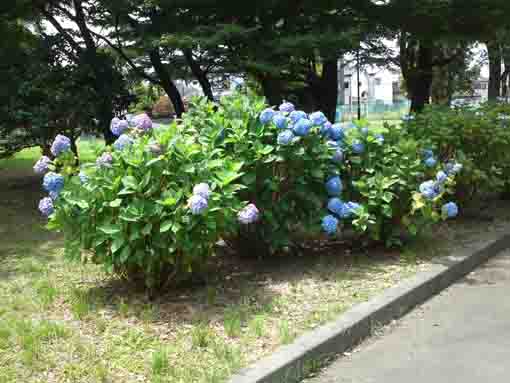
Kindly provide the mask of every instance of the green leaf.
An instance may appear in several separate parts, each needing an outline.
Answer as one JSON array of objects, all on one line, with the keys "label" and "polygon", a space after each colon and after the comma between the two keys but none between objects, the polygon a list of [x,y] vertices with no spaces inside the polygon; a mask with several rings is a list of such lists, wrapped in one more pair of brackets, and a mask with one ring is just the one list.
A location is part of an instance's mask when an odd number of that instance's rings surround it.
[{"label": "green leaf", "polygon": [[112,253],[115,253],[123,246],[124,242],[124,238],[121,236],[119,236],[115,238],[112,243],[111,248]]},{"label": "green leaf", "polygon": [[151,233],[152,229],[152,223],[147,223],[142,230],[142,234],[145,236],[149,235]]},{"label": "green leaf", "polygon": [[128,188],[133,189],[137,189],[138,183],[137,179],[133,176],[126,176],[122,178],[122,182],[125,187]]},{"label": "green leaf", "polygon": [[98,230],[106,234],[111,235],[116,234],[121,232],[120,227],[117,225],[111,224],[107,224],[109,225],[105,225],[98,227]]},{"label": "green leaf", "polygon": [[114,200],[109,203],[109,206],[115,208],[120,206],[122,202],[122,200],[120,199],[116,199]]},{"label": "green leaf", "polygon": [[161,233],[165,233],[165,232],[169,231],[173,224],[173,220],[168,220],[162,223],[160,227],[160,231]]},{"label": "green leaf", "polygon": [[121,262],[122,263],[126,263],[130,255],[131,251],[129,246],[124,246],[124,248],[123,248],[119,258]]}]

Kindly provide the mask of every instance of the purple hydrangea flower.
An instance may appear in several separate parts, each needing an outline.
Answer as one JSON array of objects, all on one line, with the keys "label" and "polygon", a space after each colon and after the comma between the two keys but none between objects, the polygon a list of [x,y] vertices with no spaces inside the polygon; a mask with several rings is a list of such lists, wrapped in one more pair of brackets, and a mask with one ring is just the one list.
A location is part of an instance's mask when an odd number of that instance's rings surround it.
[{"label": "purple hydrangea flower", "polygon": [[255,223],[259,218],[259,211],[255,205],[253,204],[249,204],[238,213],[238,218],[239,222],[246,225],[249,224]]},{"label": "purple hydrangea flower", "polygon": [[431,168],[436,166],[437,162],[437,160],[433,157],[428,157],[424,162],[427,167]]},{"label": "purple hydrangea flower", "polygon": [[62,153],[67,151],[70,150],[71,146],[71,141],[68,137],[58,134],[55,138],[50,150],[53,155],[57,157]]},{"label": "purple hydrangea flower", "polygon": [[39,203],[38,208],[43,215],[47,217],[51,215],[54,211],[54,208],[53,201],[50,197],[46,197],[42,199],[41,199]]},{"label": "purple hydrangea flower", "polygon": [[343,188],[343,185],[341,180],[339,176],[332,176],[327,180],[326,185],[326,189],[329,195],[332,196],[340,196],[342,192]]},{"label": "purple hydrangea flower", "polygon": [[313,125],[311,121],[305,118],[302,118],[294,125],[293,130],[294,134],[298,136],[304,136],[308,135]]},{"label": "purple hydrangea flower", "polygon": [[442,206],[442,213],[444,217],[449,218],[453,218],[457,216],[459,212],[459,210],[457,204],[453,202],[448,202]]},{"label": "purple hydrangea flower", "polygon": [[303,111],[297,111],[295,110],[290,113],[289,117],[293,123],[297,123],[300,119],[304,119],[307,118],[307,114]]},{"label": "purple hydrangea flower", "polygon": [[121,151],[127,147],[131,146],[132,145],[134,141],[131,137],[126,134],[122,134],[114,143],[113,146],[116,150]]},{"label": "purple hydrangea flower", "polygon": [[322,223],[321,225],[323,229],[327,234],[332,235],[336,233],[338,229],[338,226],[339,222],[337,218],[332,215],[327,215],[322,219]]},{"label": "purple hydrangea flower", "polygon": [[112,155],[110,153],[106,152],[101,155],[101,156],[97,158],[96,163],[97,166],[102,167],[110,167],[112,163],[113,159]]},{"label": "purple hydrangea flower", "polygon": [[327,206],[328,210],[336,215],[340,217],[342,212],[343,206],[343,202],[340,198],[336,197],[329,199]]},{"label": "purple hydrangea flower", "polygon": [[438,196],[438,188],[435,182],[431,180],[422,183],[419,187],[420,192],[426,199],[430,199],[431,200]]},{"label": "purple hydrangea flower", "polygon": [[362,154],[365,150],[365,146],[361,141],[357,140],[354,140],[352,144],[352,149],[353,153],[358,154]]},{"label": "purple hydrangea flower", "polygon": [[333,155],[332,157],[332,161],[335,163],[342,163],[344,158],[344,155],[342,149],[337,149]]},{"label": "purple hydrangea flower", "polygon": [[79,178],[81,183],[84,184],[88,182],[89,178],[86,174],[85,172],[81,171],[80,171],[78,175]]},{"label": "purple hydrangea flower", "polygon": [[277,143],[280,145],[285,146],[291,144],[295,136],[291,130],[285,130],[278,135],[277,139]]},{"label": "purple hydrangea flower", "polygon": [[119,119],[120,118],[114,117],[111,122],[110,127],[111,132],[117,137],[123,134],[129,127],[128,121]]},{"label": "purple hydrangea flower", "polygon": [[436,178],[437,182],[442,183],[446,182],[447,178],[448,178],[447,174],[443,171],[439,171],[436,175]]},{"label": "purple hydrangea flower", "polygon": [[275,111],[271,108],[265,108],[261,113],[259,117],[260,122],[265,125],[272,121],[273,118],[275,114]]},{"label": "purple hydrangea flower", "polygon": [[149,116],[145,113],[140,114],[134,117],[134,121],[136,128],[137,128],[145,132],[147,132],[151,130],[153,125],[152,121]]},{"label": "purple hydrangea flower", "polygon": [[288,121],[286,117],[281,114],[275,114],[273,118],[273,121],[277,128],[280,129],[286,129],[288,124]]},{"label": "purple hydrangea flower", "polygon": [[208,202],[206,199],[199,195],[194,195],[189,198],[188,202],[188,206],[190,209],[193,215],[199,215],[203,213],[207,208],[208,206]]},{"label": "purple hydrangea flower", "polygon": [[328,121],[326,117],[322,112],[318,111],[313,113],[312,113],[309,118],[314,126],[321,126],[325,124]]},{"label": "purple hydrangea flower", "polygon": [[46,156],[42,156],[36,163],[33,168],[36,174],[43,174],[47,172],[48,170],[48,168],[52,161],[51,160],[51,159]]},{"label": "purple hydrangea flower", "polygon": [[211,193],[209,185],[205,183],[202,183],[195,185],[193,189],[193,193],[194,195],[198,195],[202,197],[207,200],[209,197]]},{"label": "purple hydrangea flower", "polygon": [[279,110],[282,112],[286,113],[290,113],[294,111],[295,109],[294,105],[292,103],[284,101],[279,107]]},{"label": "purple hydrangea flower", "polygon": [[48,192],[60,192],[64,186],[64,177],[59,174],[53,172],[49,172],[44,176],[43,181],[43,185],[44,189]]},{"label": "purple hydrangea flower", "polygon": [[334,141],[339,141],[344,139],[345,135],[345,133],[341,125],[341,124],[336,123],[338,124],[333,124],[330,129],[330,132],[329,137]]}]

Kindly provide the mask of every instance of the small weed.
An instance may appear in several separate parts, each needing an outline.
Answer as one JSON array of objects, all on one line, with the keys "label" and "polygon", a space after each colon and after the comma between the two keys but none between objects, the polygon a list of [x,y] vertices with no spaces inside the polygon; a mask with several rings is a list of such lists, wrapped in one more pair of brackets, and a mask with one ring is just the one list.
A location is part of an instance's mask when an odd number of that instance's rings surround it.
[{"label": "small weed", "polygon": [[215,304],[217,300],[217,289],[213,286],[208,286],[206,289],[206,298],[207,304],[211,306]]},{"label": "small weed", "polygon": [[151,322],[157,320],[159,315],[157,306],[150,304],[144,304],[142,308],[139,315],[140,315],[140,319],[145,322]]},{"label": "small weed", "polygon": [[126,318],[129,314],[129,306],[122,297],[118,305],[118,310],[121,317]]},{"label": "small weed", "polygon": [[71,310],[73,314],[77,319],[81,320],[85,318],[89,313],[91,309],[90,299],[87,293],[81,290],[77,289],[73,289],[71,299]]},{"label": "small weed", "polygon": [[153,352],[152,357],[152,362],[151,367],[153,376],[159,376],[165,373],[169,368],[169,355],[166,349],[163,347]]},{"label": "small weed", "polygon": [[295,334],[290,330],[290,328],[289,324],[287,320],[281,320],[278,327],[279,331],[280,340],[283,344],[287,344],[291,343],[294,339],[295,338]]},{"label": "small weed", "polygon": [[218,339],[214,344],[214,349],[213,347],[214,354],[220,363],[225,363],[230,371],[234,371],[238,369],[242,366],[242,356],[240,348],[235,346],[231,346],[225,343]]},{"label": "small weed", "polygon": [[191,333],[192,343],[193,347],[200,348],[207,348],[211,342],[214,337],[210,329],[206,323],[199,323],[193,328]]},{"label": "small weed", "polygon": [[266,316],[263,314],[258,314],[249,322],[248,326],[250,330],[256,337],[260,338],[264,336],[265,330],[265,326]]},{"label": "small weed", "polygon": [[36,286],[36,292],[43,308],[47,308],[52,305],[58,295],[58,290],[56,286],[47,280],[44,280],[39,282]]},{"label": "small weed", "polygon": [[231,308],[226,309],[224,313],[224,327],[225,331],[229,337],[239,337],[241,333],[241,316],[242,316],[240,308],[229,307]]}]

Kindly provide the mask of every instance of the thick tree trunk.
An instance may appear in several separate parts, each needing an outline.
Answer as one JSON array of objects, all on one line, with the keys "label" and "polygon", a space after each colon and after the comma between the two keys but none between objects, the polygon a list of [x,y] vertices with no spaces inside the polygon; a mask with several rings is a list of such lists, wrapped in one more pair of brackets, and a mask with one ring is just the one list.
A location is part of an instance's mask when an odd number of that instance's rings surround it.
[{"label": "thick tree trunk", "polygon": [[282,96],[282,91],[280,83],[277,79],[267,75],[262,75],[259,80],[265,97],[268,103],[273,106],[278,105],[283,101]]},{"label": "thick tree trunk", "polygon": [[490,41],[486,43],[489,60],[489,74],[488,97],[489,101],[494,101],[501,95],[500,90],[501,81],[502,73],[501,74],[502,58],[501,51],[499,43]]},{"label": "thick tree trunk", "polygon": [[323,71],[320,83],[320,91],[317,95],[319,110],[321,110],[331,122],[335,122],[338,94],[338,61],[336,57],[323,62]]},{"label": "thick tree trunk", "polygon": [[204,94],[210,101],[214,101],[214,98],[211,84],[206,74],[195,60],[193,57],[193,53],[191,49],[184,49],[183,52],[188,65],[190,68],[193,74],[198,81],[201,87]]},{"label": "thick tree trunk", "polygon": [[157,74],[161,82],[161,85],[165,91],[173,105],[175,111],[178,118],[181,118],[185,110],[183,101],[178,89],[173,81],[170,76],[167,70],[162,63],[158,47],[150,52],[150,59],[155,71]]},{"label": "thick tree trunk", "polygon": [[411,112],[419,113],[424,109],[425,105],[429,104],[433,79],[433,45],[426,42],[420,41],[413,47],[413,61],[407,63],[407,69],[402,71],[406,77],[405,79],[411,98]]}]

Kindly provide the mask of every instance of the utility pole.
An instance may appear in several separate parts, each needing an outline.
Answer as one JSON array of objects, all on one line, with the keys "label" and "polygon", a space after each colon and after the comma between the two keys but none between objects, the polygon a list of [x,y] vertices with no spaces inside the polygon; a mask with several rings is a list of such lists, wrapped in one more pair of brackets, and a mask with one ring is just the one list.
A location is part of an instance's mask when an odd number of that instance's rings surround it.
[{"label": "utility pole", "polygon": [[361,120],[361,108],[360,89],[360,57],[359,48],[358,48],[356,56],[357,56],[357,99],[358,97],[357,104],[357,108],[358,120]]}]

